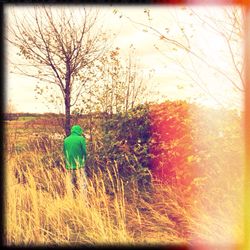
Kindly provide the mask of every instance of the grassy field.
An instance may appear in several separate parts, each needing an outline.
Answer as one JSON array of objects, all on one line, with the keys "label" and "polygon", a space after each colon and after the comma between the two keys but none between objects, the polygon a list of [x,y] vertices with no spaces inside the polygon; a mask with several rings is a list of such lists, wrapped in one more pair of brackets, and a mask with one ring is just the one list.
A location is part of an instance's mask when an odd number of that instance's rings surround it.
[{"label": "grassy field", "polygon": [[[101,170],[97,171],[92,177],[86,180],[87,186],[85,192],[78,192],[75,198],[73,194],[69,174],[63,169],[62,141],[51,139],[48,132],[44,131],[43,125],[31,127],[27,126],[27,119],[15,121],[6,122],[5,131],[6,138],[5,145],[5,225],[4,230],[5,244],[9,246],[18,245],[47,245],[51,244],[62,245],[82,244],[97,245],[110,245],[189,244],[200,243],[214,244],[219,243],[232,245],[241,243],[242,235],[242,214],[241,179],[231,179],[230,172],[226,174],[228,189],[224,186],[214,186],[212,182],[209,187],[200,187],[200,193],[194,197],[183,197],[175,185],[164,185],[153,179],[152,191],[148,192],[140,192],[136,186],[131,186],[128,192],[125,188],[126,184],[120,179],[115,165],[109,167],[116,175],[109,175],[109,189],[107,189],[106,180]],[[43,132],[43,137],[47,134],[47,142],[42,145],[37,143]]]}]

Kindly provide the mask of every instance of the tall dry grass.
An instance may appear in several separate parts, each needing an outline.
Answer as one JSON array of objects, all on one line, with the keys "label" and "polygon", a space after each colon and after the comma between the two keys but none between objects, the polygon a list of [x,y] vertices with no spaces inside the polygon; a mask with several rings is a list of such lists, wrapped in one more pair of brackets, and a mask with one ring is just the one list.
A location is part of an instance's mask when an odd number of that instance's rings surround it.
[{"label": "tall dry grass", "polygon": [[[93,179],[87,181],[87,186],[85,192],[76,192],[75,197],[73,194],[72,185],[68,174],[57,169],[49,169],[42,165],[39,156],[38,152],[25,152],[15,156],[9,161],[6,173],[7,180],[5,184],[6,196],[6,242],[8,245],[13,244],[46,244],[91,243],[133,243],[132,239],[126,231],[124,195],[121,183],[112,200],[107,195],[101,174],[95,175]],[[26,169],[21,172],[19,164],[29,164]],[[32,163],[34,164],[34,168],[30,169]],[[14,176],[23,177],[18,179]],[[19,161],[22,157],[22,162]]]},{"label": "tall dry grass", "polygon": [[[41,161],[41,153],[34,151],[24,151],[20,153],[13,154],[7,164],[5,188],[6,199],[5,206],[5,232],[7,245],[29,245],[56,244],[60,245],[69,244],[116,244],[161,243],[172,242],[177,243],[186,241],[175,226],[175,222],[172,222],[165,210],[165,204],[159,204],[161,207],[156,208],[157,204],[154,204],[152,200],[146,201],[145,197],[150,195],[145,193],[143,198],[137,189],[130,190],[130,196],[135,197],[132,201],[126,198],[123,181],[118,176],[116,167],[113,165],[113,171],[115,175],[110,173],[105,176],[100,170],[91,177],[91,179],[86,179],[87,184],[86,189],[82,192],[77,191],[75,196],[68,172],[64,172],[57,168],[46,168]],[[181,214],[181,207],[172,199],[172,210],[177,209]],[[107,188],[107,177],[110,184]]]},{"label": "tall dry grass", "polygon": [[238,191],[234,193],[223,192],[223,187],[214,187],[211,182],[211,187],[206,188],[193,200],[180,194],[177,187],[166,185],[153,181],[152,191],[139,191],[138,186],[134,185],[128,186],[119,176],[116,165],[103,167],[107,170],[104,174],[100,169],[93,174],[91,178],[86,179],[86,189],[82,192],[78,192],[74,195],[69,174],[58,165],[58,161],[63,162],[62,155],[57,154],[57,160],[53,155],[34,149],[27,148],[21,151],[7,150],[4,190],[5,190],[5,215],[4,232],[6,245],[75,245],[79,244],[102,245],[171,244],[201,242],[218,243],[239,242],[242,237],[241,218],[241,205],[235,194],[240,192],[240,187],[234,187]]}]

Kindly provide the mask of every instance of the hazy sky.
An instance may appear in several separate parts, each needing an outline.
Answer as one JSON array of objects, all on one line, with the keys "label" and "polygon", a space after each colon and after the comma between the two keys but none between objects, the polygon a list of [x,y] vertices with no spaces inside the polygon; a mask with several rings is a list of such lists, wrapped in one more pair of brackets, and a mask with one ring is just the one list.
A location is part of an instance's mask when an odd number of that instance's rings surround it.
[{"label": "hazy sky", "polygon": [[[136,59],[139,63],[139,69],[146,76],[153,70],[153,75],[147,82],[151,86],[153,98],[172,99],[186,99],[192,101],[198,101],[206,105],[217,106],[219,101],[226,107],[239,108],[242,104],[242,94],[234,88],[226,77],[212,71],[210,67],[199,60],[191,57],[185,50],[177,49],[172,45],[168,43],[152,30],[135,23],[136,22],[150,25],[167,36],[187,44],[187,39],[195,46],[195,50],[200,57],[221,70],[234,79],[236,83],[240,85],[240,80],[232,66],[232,59],[226,46],[226,41],[208,25],[205,24],[187,8],[183,7],[152,6],[131,6],[133,7],[115,6],[110,7],[109,6],[91,6],[101,10],[100,22],[103,23],[104,29],[111,34],[116,33],[116,37],[113,43],[113,47],[119,47],[124,58],[127,57],[129,49],[132,44],[136,52]],[[17,111],[22,112],[54,112],[55,110],[41,98],[35,100],[35,93],[34,89],[37,81],[36,79],[22,76],[11,73],[13,65],[9,63],[9,60],[17,62],[21,60],[16,54],[18,51],[13,47],[9,45],[6,48],[6,82],[7,96],[6,100],[11,100]],[[223,10],[223,7],[207,7],[207,9],[201,7],[191,8],[202,17],[212,16],[221,22]],[[237,60],[242,58],[243,44],[235,42],[233,49],[238,50]],[[18,15],[27,15],[27,10],[33,6],[25,7],[15,7]],[[5,10],[7,24],[10,19],[7,8]],[[131,18],[134,22],[127,18]],[[158,90],[159,94],[155,94]],[[203,91],[206,90],[208,94]]]}]

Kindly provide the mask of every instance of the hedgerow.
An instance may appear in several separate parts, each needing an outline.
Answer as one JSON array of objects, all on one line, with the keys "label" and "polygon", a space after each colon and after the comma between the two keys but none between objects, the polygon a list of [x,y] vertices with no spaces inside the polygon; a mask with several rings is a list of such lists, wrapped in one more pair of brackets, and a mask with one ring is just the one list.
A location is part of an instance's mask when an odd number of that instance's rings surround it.
[{"label": "hedgerow", "polygon": [[[94,152],[89,152],[90,168],[112,166],[116,166],[119,176],[129,185],[137,185],[143,190],[150,190],[150,186],[152,177],[164,183],[178,187],[182,194],[189,195],[199,192],[199,188],[203,186],[216,181],[218,185],[227,185],[225,176],[232,176],[239,177],[240,173],[239,165],[242,159],[243,150],[240,146],[242,145],[242,137],[241,118],[235,111],[218,109],[219,110],[204,107],[184,101],[167,101],[160,104],[152,104],[140,105],[126,113],[118,113],[101,120],[100,127],[101,135],[98,149]],[[111,171],[112,167],[108,170]]]}]

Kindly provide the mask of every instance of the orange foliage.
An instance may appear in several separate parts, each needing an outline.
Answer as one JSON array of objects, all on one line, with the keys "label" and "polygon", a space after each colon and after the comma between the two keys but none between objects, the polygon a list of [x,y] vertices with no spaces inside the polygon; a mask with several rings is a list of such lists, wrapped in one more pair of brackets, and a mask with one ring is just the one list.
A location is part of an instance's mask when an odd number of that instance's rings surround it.
[{"label": "orange foliage", "polygon": [[199,194],[204,187],[209,183],[214,183],[214,186],[219,186],[227,187],[227,180],[238,180],[241,172],[242,150],[242,137],[241,118],[235,111],[229,110],[219,110],[203,107],[195,104],[191,104],[184,101],[167,101],[167,102],[150,106],[149,118],[150,120],[151,138],[149,144],[149,149],[151,160],[151,168],[154,177],[162,182],[176,187],[185,196]]},{"label": "orange foliage", "polygon": [[192,131],[189,114],[189,107],[187,103],[183,102],[167,102],[160,104],[151,106],[150,115],[152,140],[150,144],[151,164],[155,177],[166,183],[171,183],[189,185],[195,174],[191,167],[187,169],[187,163],[191,163],[194,152]]}]

